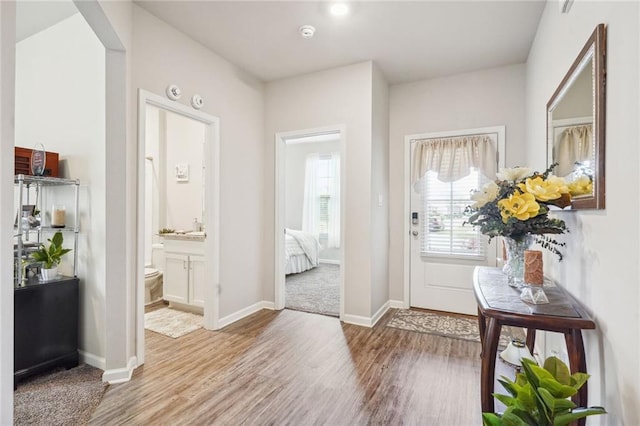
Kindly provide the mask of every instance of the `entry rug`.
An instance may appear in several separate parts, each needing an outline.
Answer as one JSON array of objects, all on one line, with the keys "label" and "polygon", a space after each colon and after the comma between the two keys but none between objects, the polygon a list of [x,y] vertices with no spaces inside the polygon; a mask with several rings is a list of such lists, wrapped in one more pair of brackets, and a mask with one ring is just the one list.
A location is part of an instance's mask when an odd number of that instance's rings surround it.
[{"label": "entry rug", "polygon": [[[401,309],[396,312],[386,326],[400,329],[437,335],[471,341],[480,342],[478,323],[477,319],[461,317],[431,312]],[[523,330],[517,327],[503,326],[499,342],[499,348],[505,348],[514,336],[523,339],[525,335]]]},{"label": "entry rug", "polygon": [[158,333],[174,338],[180,337],[203,327],[203,316],[168,308],[162,308],[145,314],[145,328]]}]

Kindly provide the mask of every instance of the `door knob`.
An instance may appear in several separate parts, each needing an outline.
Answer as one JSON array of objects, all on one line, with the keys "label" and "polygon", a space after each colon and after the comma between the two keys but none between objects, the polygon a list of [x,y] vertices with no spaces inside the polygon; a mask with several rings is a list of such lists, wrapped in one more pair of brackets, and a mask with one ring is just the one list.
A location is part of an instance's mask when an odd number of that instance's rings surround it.
[{"label": "door knob", "polygon": [[413,232],[412,230],[412,235],[414,236],[418,236],[419,234],[419,232],[414,230]]}]

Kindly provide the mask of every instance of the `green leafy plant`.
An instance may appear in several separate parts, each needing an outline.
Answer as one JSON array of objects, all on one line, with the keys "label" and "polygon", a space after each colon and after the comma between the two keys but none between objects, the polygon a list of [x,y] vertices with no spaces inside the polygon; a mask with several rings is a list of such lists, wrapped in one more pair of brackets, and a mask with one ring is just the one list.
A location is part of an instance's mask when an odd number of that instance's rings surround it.
[{"label": "green leafy plant", "polygon": [[544,367],[539,367],[534,361],[527,359],[522,359],[523,372],[518,374],[515,383],[503,375],[499,381],[511,395],[493,394],[496,398],[506,405],[506,410],[503,414],[483,413],[483,425],[488,426],[552,426],[562,426],[587,416],[607,413],[603,407],[579,408],[568,398],[576,394],[589,378],[588,374],[578,372],[571,375],[567,365],[556,357],[550,357],[545,360]]},{"label": "green leafy plant", "polygon": [[71,249],[66,249],[62,247],[63,241],[63,234],[59,231],[54,234],[52,238],[48,239],[49,244],[48,248],[43,244],[40,245],[39,249],[31,254],[31,258],[35,261],[42,262],[44,269],[50,269],[56,266],[61,262],[62,256],[71,251]]}]

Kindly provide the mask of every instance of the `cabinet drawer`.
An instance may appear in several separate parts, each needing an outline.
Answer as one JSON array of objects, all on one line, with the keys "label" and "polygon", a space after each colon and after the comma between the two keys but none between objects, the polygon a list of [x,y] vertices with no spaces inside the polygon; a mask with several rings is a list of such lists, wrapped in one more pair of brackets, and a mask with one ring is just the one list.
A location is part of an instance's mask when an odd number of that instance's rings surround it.
[{"label": "cabinet drawer", "polygon": [[176,253],[193,254],[204,255],[204,242],[202,241],[178,240],[170,239],[164,239],[164,248],[165,252],[170,253]]}]

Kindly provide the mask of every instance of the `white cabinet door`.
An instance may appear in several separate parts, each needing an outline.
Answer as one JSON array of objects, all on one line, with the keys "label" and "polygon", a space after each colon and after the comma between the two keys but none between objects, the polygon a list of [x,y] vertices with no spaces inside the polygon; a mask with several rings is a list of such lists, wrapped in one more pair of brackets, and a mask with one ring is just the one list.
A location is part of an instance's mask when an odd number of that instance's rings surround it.
[{"label": "white cabinet door", "polygon": [[205,272],[205,257],[198,255],[189,255],[189,278],[190,304],[195,306],[204,307],[204,282],[206,277]]},{"label": "white cabinet door", "polygon": [[189,274],[188,272],[189,256],[180,254],[166,253],[166,267],[163,282],[163,299],[169,301],[187,304],[189,301]]}]

